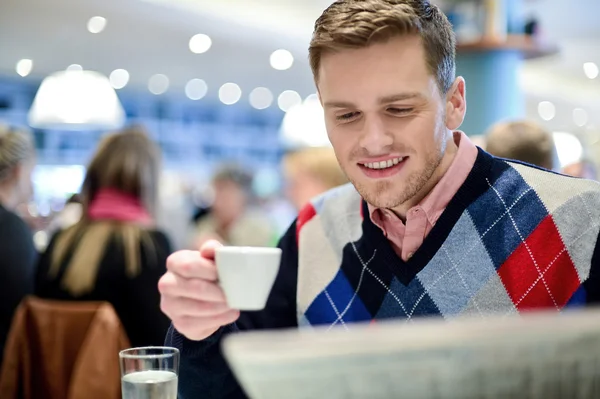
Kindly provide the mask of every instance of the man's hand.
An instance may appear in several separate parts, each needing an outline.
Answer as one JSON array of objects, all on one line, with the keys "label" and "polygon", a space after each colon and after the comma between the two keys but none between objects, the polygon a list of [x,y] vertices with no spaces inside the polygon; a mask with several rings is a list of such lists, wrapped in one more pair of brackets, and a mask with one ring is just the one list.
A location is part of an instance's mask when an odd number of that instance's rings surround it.
[{"label": "man's hand", "polygon": [[178,332],[192,340],[202,340],[208,337],[218,330],[221,326],[229,324],[237,320],[239,316],[239,310],[230,309],[227,305],[224,293],[217,283],[217,271],[214,261],[215,251],[221,244],[216,241],[208,241],[197,251],[180,251],[173,254],[167,259],[167,273],[160,279],[158,286],[161,296],[161,309],[172,321]]}]

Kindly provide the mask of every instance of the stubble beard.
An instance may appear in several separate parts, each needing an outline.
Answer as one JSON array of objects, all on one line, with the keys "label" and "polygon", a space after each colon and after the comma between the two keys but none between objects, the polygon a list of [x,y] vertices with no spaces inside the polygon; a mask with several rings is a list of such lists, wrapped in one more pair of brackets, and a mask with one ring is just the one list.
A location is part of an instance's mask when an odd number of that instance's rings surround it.
[{"label": "stubble beard", "polygon": [[363,184],[349,176],[347,176],[362,197],[366,202],[377,208],[384,208],[389,209],[398,207],[405,203],[417,195],[430,180],[440,165],[442,161],[444,153],[441,149],[437,149],[427,154],[425,169],[412,172],[406,179],[403,187],[395,187],[394,178],[369,184]]}]

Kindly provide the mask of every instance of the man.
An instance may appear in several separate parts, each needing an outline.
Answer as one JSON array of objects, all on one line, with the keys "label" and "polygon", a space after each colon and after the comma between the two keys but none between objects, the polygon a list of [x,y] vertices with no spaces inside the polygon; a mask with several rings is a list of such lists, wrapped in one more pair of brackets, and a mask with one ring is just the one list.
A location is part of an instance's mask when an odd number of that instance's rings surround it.
[{"label": "man", "polygon": [[166,342],[181,349],[180,397],[237,397],[243,395],[218,350],[222,336],[239,330],[317,325],[349,327],[352,322],[372,322],[387,318],[408,319],[429,314],[447,318],[467,314],[512,313],[535,308],[559,309],[598,301],[599,255],[596,244],[600,223],[600,189],[596,183],[569,178],[525,165],[503,161],[477,149],[459,129],[466,112],[465,81],[454,75],[455,40],[450,23],[438,8],[423,0],[340,0],[331,5],[317,21],[310,47],[311,66],[324,109],[328,134],[340,165],[352,183],[327,193],[305,207],[279,244],[283,251],[281,268],[265,310],[242,314],[225,306],[224,295],[215,282],[214,242],[203,246],[199,252],[174,253],[167,265],[169,270],[160,283],[162,308],[174,323]]},{"label": "man", "polygon": [[552,170],[554,165],[555,150],[553,138],[550,133],[536,123],[528,121],[512,121],[508,122],[500,122],[491,127],[486,135],[486,151],[495,156],[508,159],[516,160],[547,169]]}]

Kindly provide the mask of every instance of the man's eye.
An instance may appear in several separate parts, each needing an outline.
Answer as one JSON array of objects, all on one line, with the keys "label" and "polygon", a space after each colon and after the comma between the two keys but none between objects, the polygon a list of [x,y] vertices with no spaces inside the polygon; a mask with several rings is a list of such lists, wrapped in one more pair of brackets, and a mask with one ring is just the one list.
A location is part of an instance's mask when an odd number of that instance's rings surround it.
[{"label": "man's eye", "polygon": [[358,112],[350,112],[337,116],[336,115],[336,120],[341,121],[348,121],[353,119],[357,117],[360,113]]},{"label": "man's eye", "polygon": [[407,114],[413,111],[413,108],[398,108],[392,107],[387,109],[388,112],[394,114],[400,115],[405,114]]}]

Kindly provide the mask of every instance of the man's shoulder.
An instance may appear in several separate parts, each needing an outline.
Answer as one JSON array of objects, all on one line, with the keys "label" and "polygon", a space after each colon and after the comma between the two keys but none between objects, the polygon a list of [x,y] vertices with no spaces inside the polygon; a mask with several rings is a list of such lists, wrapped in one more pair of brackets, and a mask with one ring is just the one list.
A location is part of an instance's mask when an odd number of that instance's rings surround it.
[{"label": "man's shoulder", "polygon": [[362,198],[354,186],[350,183],[348,183],[329,190],[314,198],[301,210],[300,215],[311,218],[315,215],[319,215],[323,216],[328,215],[341,215],[360,214],[361,212]]},{"label": "man's shoulder", "polygon": [[510,161],[506,161],[510,167],[516,171],[523,179],[525,183],[533,189],[544,203],[551,213],[554,209],[575,199],[582,199],[600,206],[600,183],[595,181],[569,176],[522,163]]},{"label": "man's shoulder", "polygon": [[335,203],[339,206],[360,203],[362,198],[352,183],[348,183],[329,190],[311,200],[311,205],[316,208],[319,208],[326,203]]},{"label": "man's shoulder", "polygon": [[507,160],[506,162],[522,176],[527,183],[532,183],[536,186],[540,187],[547,186],[547,190],[558,191],[566,191],[574,189],[578,192],[589,192],[600,193],[600,183],[596,181],[570,176],[524,163]]},{"label": "man's shoulder", "polygon": [[334,188],[312,199],[299,213],[297,221],[297,226],[299,230],[309,221],[316,219],[328,226],[336,225],[343,226],[352,231],[357,230],[362,221],[362,208],[363,202],[362,198],[353,185],[349,183],[344,185]]}]

